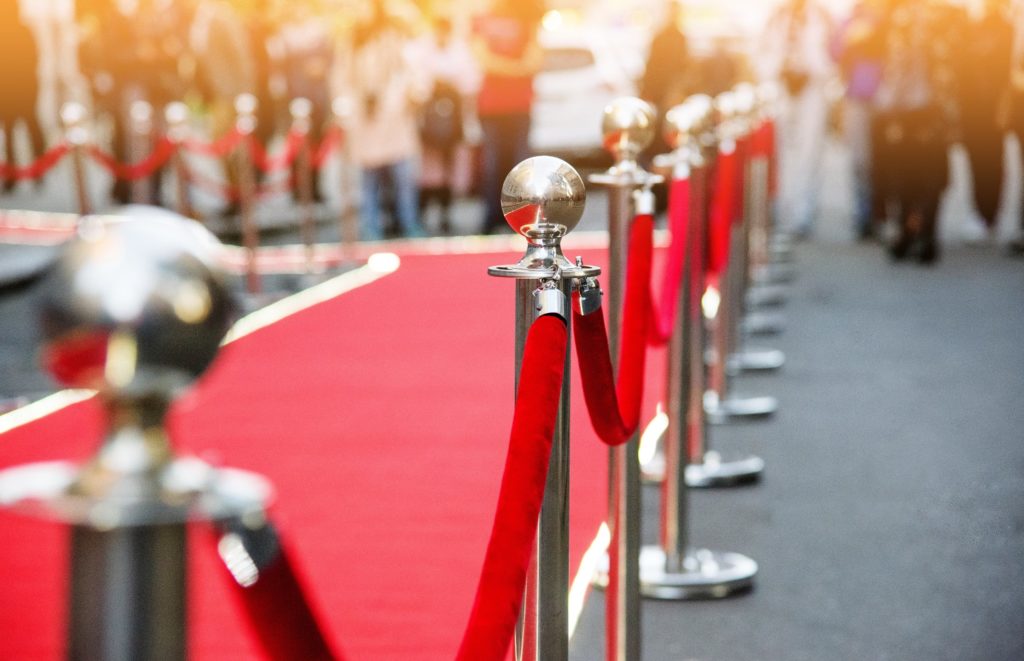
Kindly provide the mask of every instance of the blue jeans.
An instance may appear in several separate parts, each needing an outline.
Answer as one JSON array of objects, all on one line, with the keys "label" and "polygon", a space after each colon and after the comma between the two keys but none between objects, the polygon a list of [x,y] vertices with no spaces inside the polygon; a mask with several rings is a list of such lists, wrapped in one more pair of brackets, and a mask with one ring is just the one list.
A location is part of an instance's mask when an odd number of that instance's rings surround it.
[{"label": "blue jeans", "polygon": [[380,192],[385,179],[389,179],[393,187],[396,212],[398,221],[405,236],[414,238],[426,235],[418,219],[418,182],[415,159],[408,158],[391,164],[370,168],[363,168],[361,175],[361,239],[366,240],[379,240],[383,238],[380,203]]},{"label": "blue jeans", "polygon": [[482,149],[482,173],[480,190],[483,197],[485,211],[481,230],[486,233],[505,227],[500,205],[501,186],[509,171],[522,160],[529,156],[529,140],[530,118],[528,113],[480,117],[480,122],[483,135]]}]

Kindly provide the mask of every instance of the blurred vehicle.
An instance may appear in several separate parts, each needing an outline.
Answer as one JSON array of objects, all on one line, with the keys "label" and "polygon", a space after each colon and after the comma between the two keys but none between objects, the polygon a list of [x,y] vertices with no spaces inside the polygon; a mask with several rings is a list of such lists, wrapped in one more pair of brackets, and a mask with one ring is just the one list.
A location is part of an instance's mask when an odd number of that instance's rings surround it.
[{"label": "blurred vehicle", "polygon": [[533,152],[560,156],[572,162],[596,160],[601,161],[607,158],[602,147],[601,120],[604,107],[616,97],[635,94],[635,81],[642,72],[643,61],[640,55],[616,52],[608,39],[593,31],[554,31],[542,30],[540,40],[544,58],[541,72],[534,79],[535,98],[533,102],[530,145]]}]

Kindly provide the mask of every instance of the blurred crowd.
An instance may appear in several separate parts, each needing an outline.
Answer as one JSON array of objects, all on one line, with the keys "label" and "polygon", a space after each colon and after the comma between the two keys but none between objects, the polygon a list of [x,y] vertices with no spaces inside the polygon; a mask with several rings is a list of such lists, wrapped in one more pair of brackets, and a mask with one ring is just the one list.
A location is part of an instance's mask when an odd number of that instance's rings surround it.
[{"label": "blurred crowd", "polygon": [[[287,102],[300,96],[312,101],[312,140],[319,140],[334,111],[346,117],[346,158],[360,170],[361,237],[374,240],[392,234],[423,236],[426,208],[437,205],[439,232],[450,232],[453,193],[467,191],[455,167],[472,141],[473,185],[484,201],[478,229],[489,233],[505,228],[497,202],[503,174],[528,154],[535,78],[546,63],[538,35],[550,4],[540,0],[497,0],[468,3],[401,0],[43,0],[0,0],[0,29],[5,57],[0,59],[0,119],[5,133],[0,161],[14,161],[12,128],[23,122],[34,154],[42,153],[46,140],[38,115],[40,49],[56,49],[59,60],[74,60],[74,74],[56,73],[56,100],[81,99],[108,125],[110,146],[119,160],[130,161],[128,111],[133,101],[144,99],[158,108],[171,101],[186,100],[205,119],[211,136],[224,135],[233,124],[235,96],[246,92],[258,98],[257,136],[265,145],[288,129]],[[839,17],[815,0],[783,0],[761,31],[741,47],[749,57],[739,60],[718,40],[698,56],[686,1],[674,0],[660,7],[664,19],[649,41],[645,68],[636,75],[635,91],[663,111],[694,92],[714,94],[745,78],[779,82],[779,223],[801,236],[811,233],[818,210],[822,152],[830,124],[838,116],[852,158],[856,204],[854,232],[862,239],[876,238],[888,217],[899,228],[889,248],[894,259],[913,257],[926,264],[938,258],[936,227],[939,200],[948,183],[948,148],[962,142],[970,159],[977,210],[992,227],[1002,198],[1004,135],[1024,131],[1024,34],[1020,11],[1007,0],[980,0],[969,5],[949,0],[855,0],[851,12]],[[71,35],[39,28],[41,7],[67,14]],[[117,202],[129,199],[126,182],[116,182],[112,194]]]}]

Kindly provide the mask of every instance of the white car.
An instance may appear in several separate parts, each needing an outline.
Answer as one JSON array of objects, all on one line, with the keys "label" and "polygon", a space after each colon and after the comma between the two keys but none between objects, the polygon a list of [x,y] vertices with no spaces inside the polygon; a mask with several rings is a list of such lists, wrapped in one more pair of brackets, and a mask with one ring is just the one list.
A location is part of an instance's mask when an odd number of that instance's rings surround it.
[{"label": "white car", "polygon": [[635,94],[635,80],[642,72],[643,58],[636,52],[615,52],[609,38],[593,31],[575,33],[542,31],[540,43],[544,53],[543,70],[534,78],[534,98],[530,135],[530,146],[535,153],[558,155],[571,159],[603,156],[601,121],[604,107],[615,98]]}]

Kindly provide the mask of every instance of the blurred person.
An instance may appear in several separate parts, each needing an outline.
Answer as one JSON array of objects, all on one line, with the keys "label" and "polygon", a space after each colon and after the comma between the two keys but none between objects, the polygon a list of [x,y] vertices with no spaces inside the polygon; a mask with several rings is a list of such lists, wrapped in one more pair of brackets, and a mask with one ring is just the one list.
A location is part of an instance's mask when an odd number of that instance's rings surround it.
[{"label": "blurred person", "polygon": [[899,235],[889,249],[890,256],[897,261],[913,255],[921,264],[931,264],[939,258],[937,239],[937,222],[940,197],[948,182],[948,155],[950,120],[944,101],[944,84],[941,78],[945,49],[937,36],[941,27],[927,5],[910,0],[899,0],[888,23],[884,76],[879,92],[879,110],[887,157],[884,189],[898,208]]},{"label": "blurred person", "polygon": [[[38,76],[39,54],[34,35],[24,21],[18,2],[11,0],[0,2],[0,41],[3,45],[4,56],[0,62],[0,87],[3,91],[0,97],[0,121],[3,131],[4,153],[0,153],[0,161],[15,163],[14,137],[17,124],[23,122],[27,130],[31,147],[31,161],[42,154],[45,148],[45,136],[39,121],[37,106],[39,91],[39,80]],[[2,181],[3,192],[11,191],[18,181],[12,178]]]},{"label": "blurred person", "polygon": [[[1013,39],[1011,65],[1010,92],[1006,112],[1006,124],[1024,151],[1024,3],[1019,2],[1013,9]],[[1021,214],[1017,231],[1017,236],[1012,239],[1009,246],[1011,254],[1024,257],[1024,203],[1019,210]]]},{"label": "blurred person", "polygon": [[[322,20],[314,14],[308,5],[297,3],[290,5],[289,16],[279,33],[283,49],[281,66],[283,70],[288,99],[305,98],[311,102],[312,108],[308,138],[310,145],[318,145],[322,141],[330,107],[328,76],[333,56],[333,45],[331,36]],[[318,202],[323,200],[318,173],[311,170],[313,199]],[[298,196],[299,187],[296,185],[293,195]]]},{"label": "blurred person", "polygon": [[985,0],[970,16],[962,27],[957,45],[957,100],[960,116],[961,138],[969,159],[973,182],[975,204],[987,227],[995,227],[1002,187],[1004,156],[1003,152],[1004,138],[1007,129],[1004,110],[1010,90],[1010,71],[1013,31],[1004,0]]},{"label": "blurred person", "polygon": [[454,32],[451,18],[441,16],[433,21],[432,29],[419,45],[415,59],[423,75],[432,80],[432,91],[420,114],[420,134],[422,146],[422,165],[420,179],[420,214],[422,218],[431,203],[436,201],[440,209],[439,230],[446,235],[451,232],[451,209],[456,151],[464,139],[467,111],[480,83],[480,75],[469,43]]},{"label": "blurred person", "polygon": [[350,159],[361,171],[361,237],[365,240],[381,240],[384,235],[381,217],[381,193],[386,180],[393,189],[395,212],[402,231],[407,237],[423,237],[425,233],[418,219],[418,192],[417,173],[420,150],[418,131],[418,109],[429,93],[429,83],[411,60],[411,25],[385,0],[372,0],[361,7],[352,30],[350,47],[338,50],[332,73],[332,85],[335,95],[351,99],[352,114],[348,134]]},{"label": "blurred person", "polygon": [[543,55],[537,33],[545,10],[540,0],[494,0],[490,10],[475,18],[473,26],[473,50],[483,77],[477,101],[477,111],[482,132],[481,156],[482,161],[481,193],[484,199],[483,233],[496,233],[507,228],[500,206],[500,189],[506,175],[519,162],[529,156],[530,111],[533,100],[533,80],[543,64]]},{"label": "blurred person", "polygon": [[737,56],[731,47],[728,38],[723,36],[718,36],[712,40],[712,49],[709,55],[701,60],[699,67],[699,82],[694,91],[714,97],[721,93],[729,90],[740,81],[740,68]]},{"label": "blurred person", "polygon": [[778,208],[781,227],[802,238],[810,235],[817,212],[817,198],[820,185],[821,159],[826,136],[829,105],[825,89],[834,68],[828,46],[832,27],[830,17],[814,0],[787,0],[769,19],[753,63],[762,79],[778,81],[783,89],[778,126],[779,193]]},{"label": "blurred person", "polygon": [[877,132],[872,130],[875,100],[882,78],[883,61],[885,52],[885,35],[884,24],[887,19],[886,0],[859,0],[853,7],[849,16],[840,26],[835,36],[834,49],[846,87],[843,111],[843,125],[845,141],[850,152],[854,187],[854,232],[860,240],[874,237],[877,222],[882,220],[885,214],[880,203],[881,197],[874,195],[872,159],[878,155]]},{"label": "blurred person", "polygon": [[[683,0],[670,0],[667,5],[667,14],[659,30],[655,33],[649,49],[644,72],[639,85],[639,96],[653,104],[658,110],[660,115],[670,108],[682,102],[693,90],[694,76],[688,43],[683,28],[685,9]],[[665,146],[659,130],[658,135],[663,147],[656,153],[663,153]]]}]

